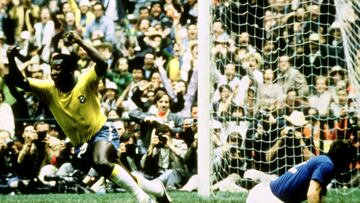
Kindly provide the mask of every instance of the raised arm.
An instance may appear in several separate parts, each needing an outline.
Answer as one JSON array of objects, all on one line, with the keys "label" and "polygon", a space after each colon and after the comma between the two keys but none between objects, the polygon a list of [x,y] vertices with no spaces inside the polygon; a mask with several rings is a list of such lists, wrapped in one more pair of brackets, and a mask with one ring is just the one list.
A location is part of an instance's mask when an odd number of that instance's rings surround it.
[{"label": "raised arm", "polygon": [[72,31],[67,34],[67,40],[71,43],[76,43],[85,50],[91,59],[92,60],[96,63],[95,70],[98,76],[104,76],[107,70],[108,66],[105,60],[98,51],[98,50],[94,48],[94,47],[83,40],[76,32]]},{"label": "raised arm", "polygon": [[15,86],[21,88],[26,91],[30,91],[30,85],[28,81],[20,71],[17,66],[14,58],[20,56],[19,52],[19,48],[15,46],[10,46],[7,50],[7,55],[9,63],[9,74],[5,76],[5,81],[7,85],[11,86]]}]

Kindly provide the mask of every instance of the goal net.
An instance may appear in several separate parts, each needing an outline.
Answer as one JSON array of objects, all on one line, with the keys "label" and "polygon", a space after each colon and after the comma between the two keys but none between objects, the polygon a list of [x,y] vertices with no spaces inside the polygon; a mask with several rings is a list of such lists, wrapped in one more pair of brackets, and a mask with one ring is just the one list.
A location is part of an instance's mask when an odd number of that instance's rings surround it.
[{"label": "goal net", "polygon": [[[210,6],[211,14],[210,26],[211,54],[211,130],[211,180],[213,190],[221,189],[215,184],[232,174],[238,174],[241,178],[237,176],[230,176],[235,185],[227,184],[227,191],[242,191],[238,186],[249,188],[255,181],[267,181],[283,173],[295,165],[304,161],[310,157],[326,153],[334,140],[346,139],[358,144],[359,89],[360,67],[360,18],[360,2],[353,0],[325,0],[319,1],[301,0],[270,0],[266,1],[246,0],[213,0]],[[359,181],[354,181],[357,173],[355,168],[342,177],[335,179],[330,188],[353,188],[358,187]]]}]

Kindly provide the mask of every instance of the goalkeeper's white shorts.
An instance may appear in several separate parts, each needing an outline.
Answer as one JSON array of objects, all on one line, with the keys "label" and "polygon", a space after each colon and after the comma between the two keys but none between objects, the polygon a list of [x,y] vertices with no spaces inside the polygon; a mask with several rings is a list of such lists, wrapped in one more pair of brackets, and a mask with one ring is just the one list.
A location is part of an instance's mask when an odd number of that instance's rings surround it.
[{"label": "goalkeeper's white shorts", "polygon": [[270,203],[283,203],[282,201],[275,196],[272,192],[270,188],[269,182],[265,182],[267,183],[260,183],[258,184],[250,190],[248,195],[247,198],[246,203],[265,203],[263,202]]}]

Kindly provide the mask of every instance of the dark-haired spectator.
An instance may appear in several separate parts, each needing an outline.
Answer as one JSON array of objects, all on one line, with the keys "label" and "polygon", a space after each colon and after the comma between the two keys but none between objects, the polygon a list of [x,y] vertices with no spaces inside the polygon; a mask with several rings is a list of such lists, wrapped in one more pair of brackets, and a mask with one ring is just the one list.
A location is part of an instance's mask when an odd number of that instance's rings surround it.
[{"label": "dark-haired spectator", "polygon": [[97,2],[92,6],[92,10],[94,14],[95,18],[86,28],[86,30],[83,36],[86,39],[95,40],[99,40],[105,42],[109,42],[113,44],[117,43],[116,42],[115,33],[115,25],[113,21],[106,16],[104,14],[104,7],[102,3],[101,2]]},{"label": "dark-haired spectator", "polygon": [[13,182],[17,180],[18,171],[16,170],[18,169],[17,158],[19,151],[13,139],[12,140],[10,134],[8,131],[0,130],[0,184],[2,189],[1,193],[4,192],[3,195],[4,194],[11,192],[5,188],[9,188],[11,184],[11,182]]},{"label": "dark-haired spectator", "polygon": [[153,72],[157,71],[157,67],[155,67],[155,57],[156,57],[154,53],[152,52],[146,52],[144,55],[143,61],[144,79],[149,80],[150,80],[150,76],[151,76]]},{"label": "dark-haired spectator", "polygon": [[305,100],[301,97],[296,89],[292,88],[286,92],[286,93],[283,106],[281,104],[280,109],[280,115],[290,115],[293,111],[298,110],[296,111],[301,111],[302,107],[306,106],[307,104]]},{"label": "dark-haired spectator", "polygon": [[143,156],[141,161],[141,165],[146,175],[151,176],[160,180],[164,183],[168,189],[175,189],[182,182],[187,181],[191,174],[187,172],[187,171],[184,165],[184,159],[187,149],[187,145],[182,139],[178,139],[173,136],[169,127],[167,126],[161,126],[157,128],[152,130],[151,135],[151,139],[149,147],[147,153]]},{"label": "dark-haired spectator", "polygon": [[139,8],[138,20],[139,19],[148,19],[150,16],[150,11],[149,7],[145,6],[143,6]]},{"label": "dark-haired spectator", "polygon": [[309,96],[308,101],[309,99],[309,105],[317,109],[319,113],[319,115],[325,117],[331,115],[330,112],[330,104],[333,100],[334,99],[330,91],[328,90],[327,85],[327,78],[323,76],[318,76],[317,78],[316,76],[315,87],[315,92]]},{"label": "dark-haired spectator", "polygon": [[[185,118],[186,117],[190,117],[190,109],[192,105],[195,98],[195,94],[197,90],[198,74],[198,73],[197,69],[193,70],[189,84],[184,81],[180,80],[181,81],[172,80],[169,79],[163,66],[164,62],[164,60],[160,57],[155,60],[155,63],[159,70],[162,81],[165,89],[174,102],[179,104],[178,108],[176,108],[176,112],[180,112],[179,114]],[[172,81],[176,84],[173,87],[171,84]]]},{"label": "dark-haired spectator", "polygon": [[136,110],[128,113],[131,119],[142,124],[142,135],[141,139],[142,139],[145,146],[148,147],[150,143],[150,132],[159,124],[164,124],[169,126],[172,133],[174,134],[182,132],[183,119],[180,115],[175,114],[170,111],[171,99],[168,94],[164,91],[157,91],[154,98],[153,102],[154,106],[153,110],[149,112],[143,112],[139,110]]},{"label": "dark-haired spectator", "polygon": [[146,80],[142,80],[139,85],[135,88],[133,93],[131,97],[130,97],[132,101],[136,104],[137,108],[141,109],[144,112],[148,112],[150,108],[153,104],[153,100],[155,95],[155,90],[151,87],[152,85],[152,83],[146,81]]},{"label": "dark-haired spectator", "polygon": [[236,95],[237,95],[239,87],[235,87],[234,91],[231,90],[230,86],[226,85],[221,85],[219,88],[220,99],[214,102],[212,106],[213,116],[216,120],[223,122],[227,121],[231,116],[231,113],[233,109],[234,109],[236,105],[233,100]]},{"label": "dark-haired spectator", "polygon": [[150,7],[150,19],[151,25],[153,25],[157,23],[159,23],[162,25],[166,27],[170,27],[172,26],[172,22],[165,14],[163,10],[163,4],[159,1],[152,1]]},{"label": "dark-haired spectator", "polygon": [[289,89],[294,88],[297,90],[299,95],[302,96],[307,96],[309,93],[309,89],[305,76],[296,69],[295,69],[291,63],[290,58],[290,57],[286,55],[281,55],[278,62],[277,85],[278,83],[282,88],[284,93],[286,93]]},{"label": "dark-haired spectator", "polygon": [[141,171],[140,161],[143,154],[140,154],[141,150],[138,149],[136,137],[131,133],[133,132],[125,132],[120,138],[120,143],[118,151],[119,155],[121,161],[127,169],[128,170],[133,172],[134,171]]},{"label": "dark-haired spectator", "polygon": [[263,79],[264,83],[261,89],[260,88],[261,94],[261,96],[265,99],[272,99],[276,100],[277,104],[278,105],[279,105],[284,101],[284,97],[283,92],[279,84],[275,83],[274,82],[275,78],[274,71],[271,69],[265,69],[264,72]]},{"label": "dark-haired spectator", "polygon": [[188,0],[183,6],[183,11],[180,20],[181,25],[184,25],[182,26],[189,24],[195,24],[197,23],[198,11],[197,0]]},{"label": "dark-haired spectator", "polygon": [[35,34],[35,45],[41,50],[40,54],[41,58],[42,61],[49,62],[50,60],[51,51],[50,49],[52,39],[55,34],[55,29],[54,22],[51,18],[51,14],[49,8],[47,7],[42,7],[40,11],[40,22],[35,23],[34,27],[35,31],[34,36]]}]

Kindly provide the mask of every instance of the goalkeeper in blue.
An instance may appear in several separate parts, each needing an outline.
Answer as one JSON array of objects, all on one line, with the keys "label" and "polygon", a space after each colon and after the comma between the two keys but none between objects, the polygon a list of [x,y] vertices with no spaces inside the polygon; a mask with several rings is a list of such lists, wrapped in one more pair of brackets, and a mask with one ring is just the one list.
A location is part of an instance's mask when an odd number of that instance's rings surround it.
[{"label": "goalkeeper in blue", "polygon": [[77,63],[70,54],[54,53],[51,58],[50,64],[51,68],[51,80],[38,80],[30,78],[25,78],[19,70],[15,62],[15,57],[20,57],[18,48],[14,46],[9,47],[7,51],[7,55],[9,62],[9,73],[5,79],[8,85],[13,85],[34,93],[47,105],[57,122],[78,152],[78,155],[81,167],[88,169],[93,168],[101,175],[109,179],[117,185],[123,188],[129,192],[140,202],[148,203],[153,201],[149,194],[154,195],[158,202],[171,202],[161,181],[149,181],[140,176],[133,176],[124,168],[119,160],[117,153],[119,146],[119,139],[116,129],[107,119],[100,109],[100,99],[98,87],[99,82],[105,74],[107,70],[107,64],[98,51],[91,45],[83,41],[79,35],[74,32],[70,32],[64,38],[70,45],[75,43],[86,51],[88,55],[94,63],[92,67],[78,79],[76,79],[74,73],[77,68]]},{"label": "goalkeeper in blue", "polygon": [[249,203],[261,203],[265,202],[270,203],[295,202],[301,202],[306,200],[310,203],[320,203],[323,197],[326,193],[326,187],[335,176],[340,174],[349,170],[349,166],[354,163],[356,156],[356,148],[349,142],[342,140],[333,142],[327,154],[314,157],[307,161],[297,165],[273,181],[266,183],[260,183],[250,190],[246,202]]}]

